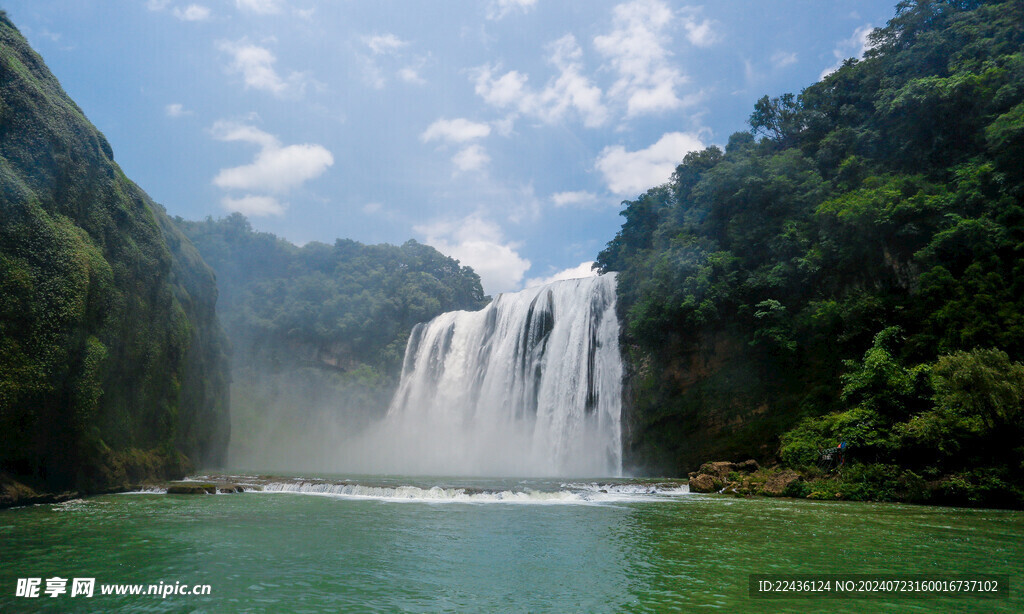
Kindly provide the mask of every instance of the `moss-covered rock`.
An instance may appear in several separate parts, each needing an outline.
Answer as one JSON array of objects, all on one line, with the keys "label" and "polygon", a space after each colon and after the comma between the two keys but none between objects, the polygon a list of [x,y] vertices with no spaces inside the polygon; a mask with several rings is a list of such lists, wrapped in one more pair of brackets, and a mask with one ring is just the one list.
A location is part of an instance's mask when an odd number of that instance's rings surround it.
[{"label": "moss-covered rock", "polygon": [[217,494],[217,486],[213,484],[189,483],[179,483],[173,484],[167,486],[167,494],[183,495],[208,494]]}]

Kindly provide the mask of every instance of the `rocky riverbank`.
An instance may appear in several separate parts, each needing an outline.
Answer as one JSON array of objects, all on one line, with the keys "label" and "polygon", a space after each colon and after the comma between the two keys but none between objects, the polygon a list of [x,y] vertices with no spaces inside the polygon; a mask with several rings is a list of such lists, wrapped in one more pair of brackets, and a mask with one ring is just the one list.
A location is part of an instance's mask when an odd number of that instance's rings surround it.
[{"label": "rocky riverbank", "polygon": [[689,487],[691,492],[700,493],[720,492],[724,494],[744,495],[781,496],[801,496],[803,490],[797,485],[805,479],[792,469],[782,469],[777,467],[763,468],[753,459],[738,463],[723,461],[705,463],[695,472],[689,473]]}]

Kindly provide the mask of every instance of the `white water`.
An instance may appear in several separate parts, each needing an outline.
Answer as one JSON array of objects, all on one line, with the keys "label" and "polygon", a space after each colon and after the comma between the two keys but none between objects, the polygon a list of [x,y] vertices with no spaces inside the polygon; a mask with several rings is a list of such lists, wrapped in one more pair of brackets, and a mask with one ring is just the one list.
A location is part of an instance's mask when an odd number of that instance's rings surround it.
[{"label": "white water", "polygon": [[[477,480],[468,486],[450,485],[413,484],[404,482],[402,478],[389,478],[387,483],[365,484],[349,481],[335,482],[314,478],[271,478],[252,476],[203,476],[206,482],[221,482],[226,477],[232,478],[232,482],[241,485],[247,495],[283,493],[324,496],[347,499],[399,502],[488,504],[493,503],[541,505],[546,504],[595,504],[649,501],[666,501],[690,494],[688,485],[675,481],[659,482],[620,482],[561,483],[557,481],[521,481],[513,486],[506,482],[481,482]],[[123,495],[143,495],[166,494],[167,489],[162,487],[146,487]],[[54,506],[60,511],[85,502],[81,498]],[[239,496],[235,494],[219,493],[211,496]],[[189,498],[197,495],[181,495]]]},{"label": "white water", "polygon": [[688,486],[675,484],[642,485],[638,484],[563,484],[557,489],[543,489],[531,488],[491,490],[450,486],[439,486],[425,487],[409,485],[395,486],[321,482],[290,481],[286,482],[270,482],[262,487],[261,493],[289,493],[330,496],[349,499],[363,499],[400,502],[455,503],[574,504],[591,504],[665,500],[689,494]]},{"label": "white water", "polygon": [[361,449],[359,453],[376,459],[373,469],[407,474],[557,476],[617,476],[621,474],[621,388],[622,368],[618,343],[619,329],[615,311],[615,281],[613,273],[598,277],[561,281],[515,293],[502,294],[480,312],[447,312],[413,330],[407,348],[401,381],[383,425],[363,443],[374,442],[374,450]]}]

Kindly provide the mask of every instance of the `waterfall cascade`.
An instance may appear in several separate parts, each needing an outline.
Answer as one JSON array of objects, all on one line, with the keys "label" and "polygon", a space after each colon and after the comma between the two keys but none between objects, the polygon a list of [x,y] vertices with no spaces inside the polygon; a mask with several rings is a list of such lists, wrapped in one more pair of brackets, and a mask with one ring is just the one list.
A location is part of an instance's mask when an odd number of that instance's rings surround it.
[{"label": "waterfall cascade", "polygon": [[493,475],[618,476],[621,472],[621,390],[622,368],[618,342],[619,328],[615,310],[615,274],[569,280],[498,296],[491,304],[478,312],[449,312],[415,328],[409,339],[400,383],[387,415],[389,430],[404,442],[404,456],[417,459],[418,468],[427,473]]}]

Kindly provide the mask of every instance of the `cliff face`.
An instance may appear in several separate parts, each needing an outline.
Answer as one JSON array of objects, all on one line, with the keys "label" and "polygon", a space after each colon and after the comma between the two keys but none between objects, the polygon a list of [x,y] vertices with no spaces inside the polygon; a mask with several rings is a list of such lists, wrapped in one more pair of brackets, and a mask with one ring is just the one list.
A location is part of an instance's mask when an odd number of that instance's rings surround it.
[{"label": "cliff face", "polygon": [[743,341],[730,334],[705,332],[693,335],[696,341],[686,346],[674,345],[663,352],[652,352],[632,343],[625,351],[624,399],[625,453],[627,464],[635,471],[657,474],[678,474],[697,467],[708,458],[756,458],[762,461],[770,460],[776,451],[779,428],[793,418],[780,411],[776,395],[762,379],[759,366],[744,350]]},{"label": "cliff face", "polygon": [[0,471],[40,489],[99,490],[136,480],[182,473],[192,464],[216,464],[223,458],[228,436],[228,375],[223,336],[214,314],[217,294],[214,276],[188,240],[171,223],[164,211],[122,173],[105,138],[93,127],[7,17],[0,12]]}]

